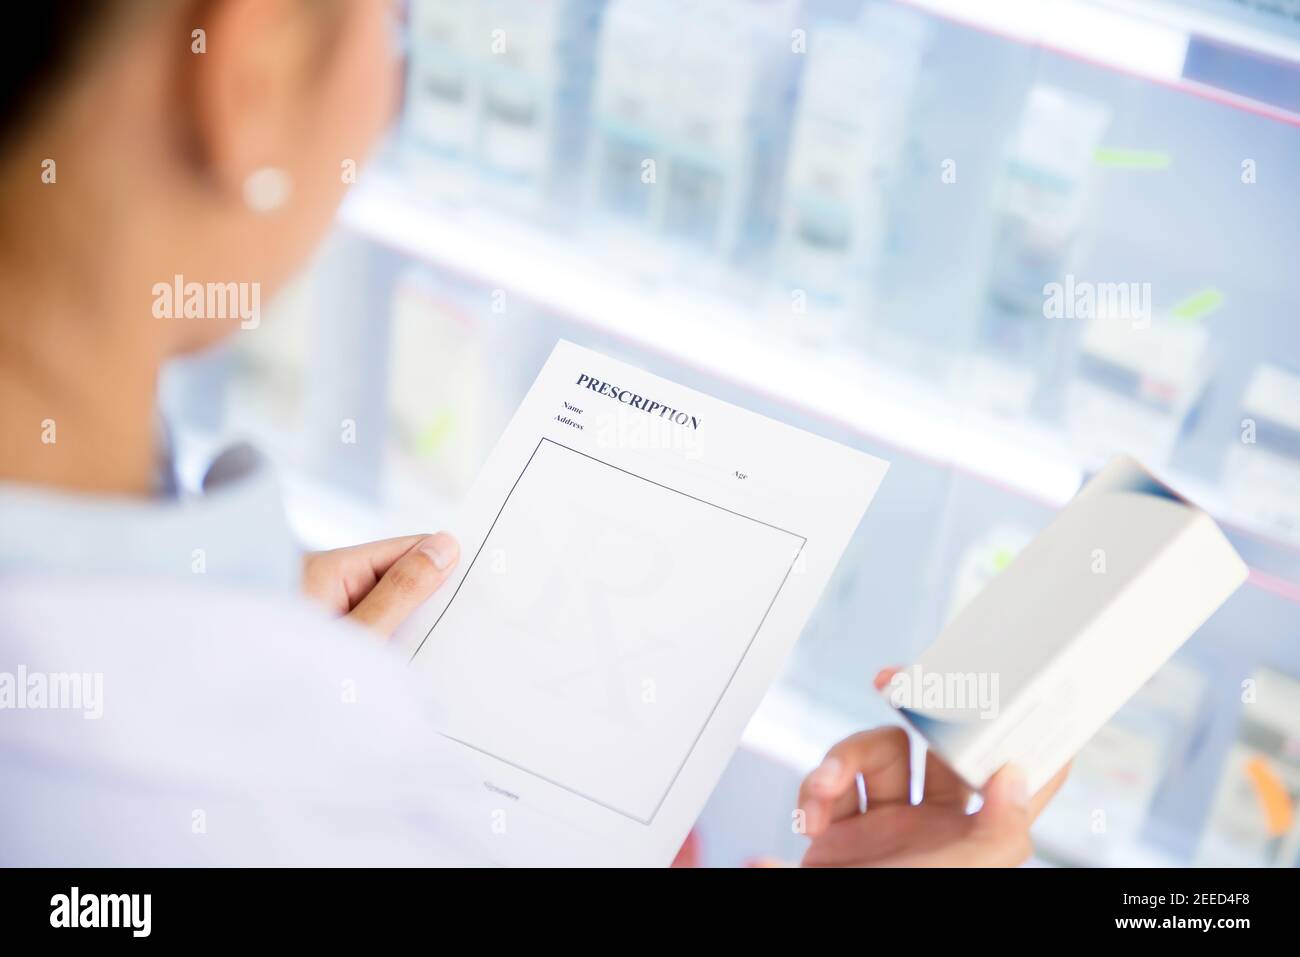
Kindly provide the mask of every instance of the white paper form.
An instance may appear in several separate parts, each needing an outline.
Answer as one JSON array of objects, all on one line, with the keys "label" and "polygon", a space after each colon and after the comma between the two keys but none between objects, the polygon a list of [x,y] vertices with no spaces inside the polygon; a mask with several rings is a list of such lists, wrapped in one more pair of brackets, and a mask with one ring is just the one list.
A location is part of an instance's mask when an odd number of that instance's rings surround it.
[{"label": "white paper form", "polygon": [[668,863],[728,762],[746,722],[779,670],[888,468],[881,460],[743,410],[570,343],[559,342],[468,495],[459,526],[463,559],[455,575],[398,635],[413,650],[412,665],[445,714],[443,734],[460,744],[483,785],[485,841],[493,857],[507,863]]}]

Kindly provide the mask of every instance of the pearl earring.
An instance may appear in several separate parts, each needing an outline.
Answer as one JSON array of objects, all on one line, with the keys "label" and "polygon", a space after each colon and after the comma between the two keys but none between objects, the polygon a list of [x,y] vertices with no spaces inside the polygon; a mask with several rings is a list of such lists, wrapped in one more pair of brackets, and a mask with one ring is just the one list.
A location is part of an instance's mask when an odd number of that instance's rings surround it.
[{"label": "pearl earring", "polygon": [[292,180],[286,171],[277,167],[266,166],[255,170],[246,177],[243,186],[244,200],[249,209],[257,213],[265,214],[273,212],[281,207],[286,203],[292,188]]}]

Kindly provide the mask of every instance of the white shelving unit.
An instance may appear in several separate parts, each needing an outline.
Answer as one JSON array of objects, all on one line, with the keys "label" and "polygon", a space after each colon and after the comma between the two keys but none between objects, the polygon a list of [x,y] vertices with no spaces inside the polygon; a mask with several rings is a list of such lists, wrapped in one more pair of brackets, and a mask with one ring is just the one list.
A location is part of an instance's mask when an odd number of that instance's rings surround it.
[{"label": "white shelving unit", "polygon": [[[1102,464],[1070,448],[1059,433],[1030,423],[1004,421],[991,414],[954,403],[931,387],[896,371],[857,358],[819,351],[755,332],[754,316],[725,298],[684,289],[652,286],[616,271],[576,243],[516,219],[479,210],[441,209],[421,201],[390,174],[378,171],[355,188],[341,210],[341,224],[372,241],[490,289],[502,289],[549,312],[786,405],[917,458],[956,470],[1049,507],[1061,507],[1077,490],[1088,471]],[[1296,548],[1250,518],[1233,512],[1216,489],[1190,476],[1168,473],[1160,477],[1190,496],[1231,529],[1288,549]],[[1262,569],[1252,569],[1252,584],[1300,604],[1300,585]]]},{"label": "white shelving unit", "polygon": [[1085,61],[1300,126],[1300,113],[1208,84],[1184,75],[1191,41],[1204,40],[1247,55],[1258,56],[1291,66],[1300,76],[1300,38],[1276,33],[1243,15],[1251,12],[1239,6],[1242,16],[1231,18],[1172,0],[896,0],[902,4],[967,27]]}]

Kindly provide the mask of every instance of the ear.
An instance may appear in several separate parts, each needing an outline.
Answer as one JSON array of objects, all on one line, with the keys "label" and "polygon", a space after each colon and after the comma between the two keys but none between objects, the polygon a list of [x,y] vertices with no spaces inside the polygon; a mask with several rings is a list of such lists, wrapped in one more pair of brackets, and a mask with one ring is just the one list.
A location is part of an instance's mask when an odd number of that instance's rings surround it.
[{"label": "ear", "polygon": [[298,0],[211,0],[195,7],[191,32],[189,83],[182,106],[191,118],[195,154],[200,166],[222,195],[238,202],[247,176],[261,167],[282,165],[291,151],[302,97],[309,88],[321,31],[313,29],[310,5]]}]

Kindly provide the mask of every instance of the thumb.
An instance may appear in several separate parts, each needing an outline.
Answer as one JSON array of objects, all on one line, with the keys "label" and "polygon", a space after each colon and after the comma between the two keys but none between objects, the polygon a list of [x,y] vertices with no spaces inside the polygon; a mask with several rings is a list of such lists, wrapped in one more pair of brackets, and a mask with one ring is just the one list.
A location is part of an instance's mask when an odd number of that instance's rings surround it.
[{"label": "thumb", "polygon": [[421,539],[395,561],[363,599],[353,609],[348,618],[385,636],[391,636],[398,626],[445,582],[455,567],[459,556],[459,547],[455,538],[443,532]]},{"label": "thumb", "polygon": [[1000,770],[990,779],[983,792],[983,805],[973,818],[973,830],[970,846],[976,858],[971,864],[986,866],[1015,866],[1026,861],[1033,851],[1029,833],[1033,818],[1030,808],[1025,774],[1019,767],[1008,765]]}]

